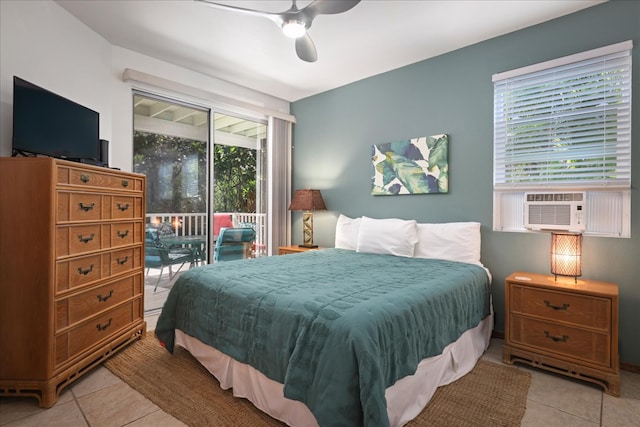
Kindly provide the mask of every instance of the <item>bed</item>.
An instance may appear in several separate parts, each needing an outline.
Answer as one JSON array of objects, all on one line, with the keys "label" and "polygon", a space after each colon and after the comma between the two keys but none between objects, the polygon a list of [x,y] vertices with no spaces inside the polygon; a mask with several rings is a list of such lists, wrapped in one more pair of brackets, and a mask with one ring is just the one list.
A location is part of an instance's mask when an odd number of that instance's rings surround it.
[{"label": "bed", "polygon": [[233,388],[234,395],[249,399],[259,409],[292,426],[370,426],[403,425],[420,413],[438,386],[449,383],[469,372],[488,345],[493,322],[488,271],[479,262],[479,223],[465,223],[464,236],[471,229],[473,250],[454,248],[455,259],[468,251],[474,258],[453,260],[432,251],[442,251],[441,241],[451,238],[452,223],[431,227],[404,220],[344,219],[338,221],[335,248],[290,255],[220,263],[192,269],[182,275],[173,286],[157,323],[155,335],[170,352],[179,344],[190,352],[219,380],[222,388]]}]

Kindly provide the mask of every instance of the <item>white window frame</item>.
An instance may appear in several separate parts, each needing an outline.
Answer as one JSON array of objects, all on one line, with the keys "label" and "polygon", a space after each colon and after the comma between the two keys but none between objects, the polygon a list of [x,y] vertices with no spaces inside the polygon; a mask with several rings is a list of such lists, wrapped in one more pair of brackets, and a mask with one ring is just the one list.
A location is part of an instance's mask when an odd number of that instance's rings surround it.
[{"label": "white window frame", "polygon": [[[493,75],[494,99],[493,230],[500,231],[532,232],[524,228],[524,201],[526,191],[586,191],[586,235],[630,238],[631,215],[631,58],[632,40],[613,45]],[[594,102],[591,111],[600,109],[598,113],[591,113],[581,133],[576,132],[575,119],[566,120],[567,113],[575,116],[577,109],[592,99],[583,88],[571,91],[570,85],[587,68],[591,76],[608,76],[603,81],[606,86],[612,86],[611,69],[615,78],[620,78],[616,85],[616,104]],[[555,135],[544,134],[538,130],[546,126],[531,127],[533,132],[524,133],[522,122],[529,121],[532,116],[537,123],[558,124],[570,123],[572,127],[564,129],[564,134],[560,139]],[[613,123],[614,132],[605,137],[595,136],[594,117],[599,113]],[[610,168],[603,154],[599,159],[589,160],[587,153],[592,152],[595,147],[616,160]],[[566,101],[568,93],[577,94],[580,99],[575,103],[565,104],[563,108],[557,108],[556,97]],[[596,101],[602,95],[600,82],[596,88],[591,79],[586,79],[590,89],[597,90]],[[562,88],[558,91],[547,90],[552,84]],[[556,173],[558,164],[570,165]],[[594,72],[595,64],[603,70]],[[566,153],[580,152],[578,156]],[[603,129],[610,128],[604,123]],[[524,154],[526,160],[520,160]]]}]

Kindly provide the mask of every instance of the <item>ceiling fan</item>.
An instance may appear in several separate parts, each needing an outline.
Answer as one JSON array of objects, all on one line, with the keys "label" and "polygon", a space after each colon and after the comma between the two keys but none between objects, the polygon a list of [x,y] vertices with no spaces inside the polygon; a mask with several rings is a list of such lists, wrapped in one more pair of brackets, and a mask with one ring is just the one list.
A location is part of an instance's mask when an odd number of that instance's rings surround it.
[{"label": "ceiling fan", "polygon": [[338,14],[349,10],[358,4],[362,0],[315,0],[307,6],[299,10],[296,5],[296,0],[292,0],[292,6],[288,10],[278,13],[268,12],[217,3],[209,0],[194,0],[215,8],[235,11],[256,16],[266,17],[276,23],[283,31],[286,36],[296,39],[295,44],[296,53],[300,59],[309,62],[315,62],[317,59],[317,52],[314,44],[307,32],[316,16],[324,14]]}]

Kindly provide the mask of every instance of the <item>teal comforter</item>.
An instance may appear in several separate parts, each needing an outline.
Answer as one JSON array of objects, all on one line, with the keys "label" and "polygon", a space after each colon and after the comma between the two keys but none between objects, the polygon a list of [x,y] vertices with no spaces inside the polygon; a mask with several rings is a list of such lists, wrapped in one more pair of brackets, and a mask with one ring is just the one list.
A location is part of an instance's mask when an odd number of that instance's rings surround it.
[{"label": "teal comforter", "polygon": [[285,397],[305,402],[321,426],[388,426],[385,390],[399,379],[414,373],[420,360],[436,355],[468,329],[476,326],[490,312],[490,284],[483,267],[463,263],[359,253],[337,248],[290,255],[220,263],[192,269],[182,274],[171,290],[157,323],[156,334],[170,352],[174,351],[174,329],[179,329],[241,362],[249,364],[273,380],[284,384]]}]

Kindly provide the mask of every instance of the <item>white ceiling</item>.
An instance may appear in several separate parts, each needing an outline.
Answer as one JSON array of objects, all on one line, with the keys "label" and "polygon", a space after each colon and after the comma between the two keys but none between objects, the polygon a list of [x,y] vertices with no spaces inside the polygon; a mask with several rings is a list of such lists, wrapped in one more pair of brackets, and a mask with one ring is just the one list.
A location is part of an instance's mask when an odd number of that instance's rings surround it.
[{"label": "white ceiling", "polygon": [[[336,15],[321,15],[316,17],[309,31],[318,51],[318,62],[308,63],[296,58],[293,39],[287,39],[273,22],[265,18],[212,8],[192,0],[120,0],[56,0],[62,7],[114,45],[128,49],[289,101],[293,101],[375,75],[568,14],[603,2],[603,0],[470,0],[466,1],[406,0],[364,0],[349,11]],[[221,1],[221,3],[273,12],[281,12],[290,8],[291,0]],[[309,4],[310,0],[298,0],[299,9]]]}]

